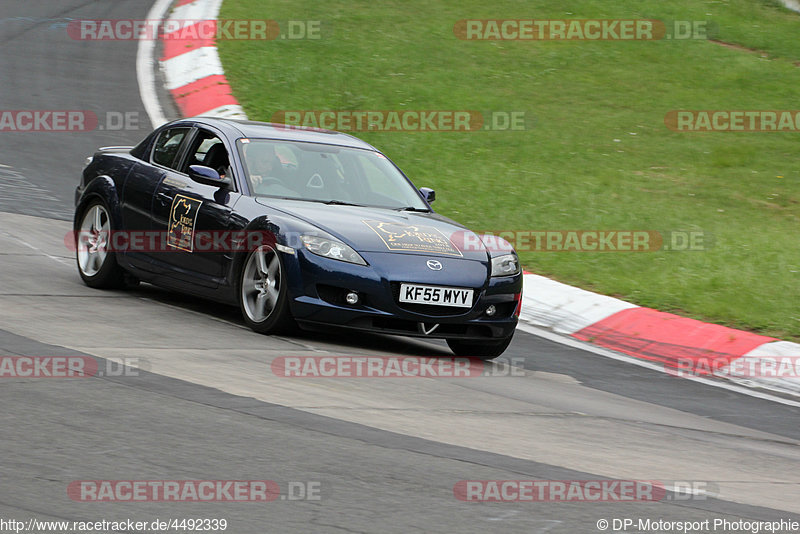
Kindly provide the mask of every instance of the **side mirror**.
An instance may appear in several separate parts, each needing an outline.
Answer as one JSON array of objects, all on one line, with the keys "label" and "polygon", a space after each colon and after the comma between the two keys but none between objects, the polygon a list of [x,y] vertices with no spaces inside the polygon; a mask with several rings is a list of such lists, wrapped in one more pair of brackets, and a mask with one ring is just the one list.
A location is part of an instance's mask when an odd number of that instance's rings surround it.
[{"label": "side mirror", "polygon": [[419,192],[421,193],[424,198],[429,204],[435,201],[436,197],[435,190],[425,187],[421,187],[423,188],[419,188]]},{"label": "side mirror", "polygon": [[191,179],[199,183],[224,188],[230,187],[232,181],[227,177],[221,177],[217,171],[209,167],[198,165],[190,165],[188,174]]}]

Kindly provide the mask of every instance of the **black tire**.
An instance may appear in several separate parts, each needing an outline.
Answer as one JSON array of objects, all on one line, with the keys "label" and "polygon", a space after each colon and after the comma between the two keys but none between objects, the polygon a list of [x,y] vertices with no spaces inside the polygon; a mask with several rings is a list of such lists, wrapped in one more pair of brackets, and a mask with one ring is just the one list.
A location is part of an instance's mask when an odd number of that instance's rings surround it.
[{"label": "black tire", "polygon": [[90,202],[82,212],[75,225],[76,259],[80,276],[87,286],[99,289],[112,289],[125,287],[127,279],[133,281],[118,264],[114,252],[108,250],[109,237],[113,231],[109,209],[102,200],[98,199]]},{"label": "black tire", "polygon": [[262,245],[248,254],[243,263],[239,274],[238,299],[244,321],[255,332],[266,334],[288,333],[294,330],[296,326],[289,309],[284,266],[279,254],[271,245]]},{"label": "black tire", "polygon": [[512,335],[498,341],[486,342],[468,341],[456,339],[447,339],[447,344],[457,357],[472,357],[484,360],[490,360],[500,356],[507,348],[513,339],[513,333]]}]

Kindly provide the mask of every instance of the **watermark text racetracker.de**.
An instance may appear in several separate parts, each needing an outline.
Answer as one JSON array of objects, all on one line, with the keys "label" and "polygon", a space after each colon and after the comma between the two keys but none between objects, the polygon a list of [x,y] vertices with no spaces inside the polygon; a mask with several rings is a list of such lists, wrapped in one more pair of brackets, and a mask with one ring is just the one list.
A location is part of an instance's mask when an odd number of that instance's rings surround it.
[{"label": "watermark text racetracker.de", "polygon": [[706,251],[714,246],[713,234],[699,230],[676,230],[670,231],[648,230],[614,229],[573,230],[563,229],[509,229],[485,231],[474,233],[470,231],[455,232],[450,239],[457,248],[466,251],[477,251],[485,249],[494,252],[505,252],[513,250],[520,252],[645,252],[668,251]]},{"label": "watermark text racetracker.de", "polygon": [[488,131],[523,131],[531,128],[531,121],[525,111],[511,110],[478,111],[473,110],[279,110],[272,115],[271,122],[283,125],[287,128],[305,127],[348,132],[465,132]]},{"label": "watermark text racetracker.de", "polygon": [[271,369],[274,375],[284,378],[474,378],[484,376],[496,377],[505,376],[525,376],[524,358],[497,359],[490,362],[472,358],[443,357],[393,356],[284,356],[273,359]]},{"label": "watermark text racetracker.de", "polygon": [[708,39],[717,36],[717,26],[713,22],[702,20],[676,20],[672,21],[648,19],[461,19],[454,24],[453,32],[456,37],[463,40],[574,41],[634,41]]},{"label": "watermark text racetracker.de", "polygon": [[596,480],[460,480],[453,487],[454,497],[461,501],[474,502],[646,502],[705,500],[709,494],[716,494],[717,488],[716,484],[704,481],[672,481],[600,479]]},{"label": "watermark text racetracker.de", "polygon": [[672,110],[665,115],[664,122],[669,129],[676,132],[800,132],[800,110]]},{"label": "watermark text racetracker.de", "polygon": [[749,379],[759,378],[800,380],[800,355],[790,356],[744,356],[733,358],[728,355],[721,354],[716,357],[679,358],[673,363],[665,365],[665,371],[670,375],[683,378],[694,377],[711,377]]},{"label": "watermark text racetracker.de", "polygon": [[67,485],[67,495],[71,500],[81,502],[115,502],[119,503],[142,502],[172,502],[265,503],[278,500],[299,501],[320,501],[322,497],[322,481],[288,481],[283,484],[283,491],[279,482],[272,480],[76,480]]},{"label": "watermark text racetracker.de", "polygon": [[330,25],[320,20],[229,19],[171,19],[72,19],[67,25],[67,33],[73,40],[90,41],[162,40],[166,42],[196,42],[230,40],[244,40],[267,41],[279,39],[294,40],[320,40],[330,33]]},{"label": "watermark text racetracker.de", "polygon": [[0,379],[7,378],[41,379],[64,378],[79,378],[119,376],[139,376],[139,370],[149,368],[149,363],[144,359],[135,357],[113,358],[100,359],[89,356],[34,356],[2,355],[0,359]]},{"label": "watermark text racetracker.de", "polygon": [[108,111],[97,113],[90,110],[63,110],[45,109],[33,110],[0,110],[0,132],[69,132],[69,133],[98,131],[135,131],[143,128],[138,111]]}]

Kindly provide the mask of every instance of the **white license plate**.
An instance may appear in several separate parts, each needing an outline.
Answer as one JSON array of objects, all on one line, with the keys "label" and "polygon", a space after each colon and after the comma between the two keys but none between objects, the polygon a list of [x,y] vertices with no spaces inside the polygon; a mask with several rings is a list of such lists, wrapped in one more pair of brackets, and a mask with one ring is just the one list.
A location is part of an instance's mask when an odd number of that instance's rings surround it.
[{"label": "white license plate", "polygon": [[473,290],[469,289],[428,286],[412,284],[401,284],[400,289],[399,301],[405,303],[427,304],[432,305],[472,308]]}]

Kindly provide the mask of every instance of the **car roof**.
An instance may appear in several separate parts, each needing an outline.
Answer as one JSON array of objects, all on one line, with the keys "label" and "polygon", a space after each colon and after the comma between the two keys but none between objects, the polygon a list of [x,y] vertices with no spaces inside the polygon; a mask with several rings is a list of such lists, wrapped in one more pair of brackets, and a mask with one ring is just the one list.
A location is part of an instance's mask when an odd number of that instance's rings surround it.
[{"label": "car roof", "polygon": [[211,126],[223,131],[231,138],[261,138],[309,142],[373,150],[377,150],[375,147],[353,136],[339,132],[329,130],[247,120],[231,119],[199,116],[179,120],[174,123],[191,122]]}]

